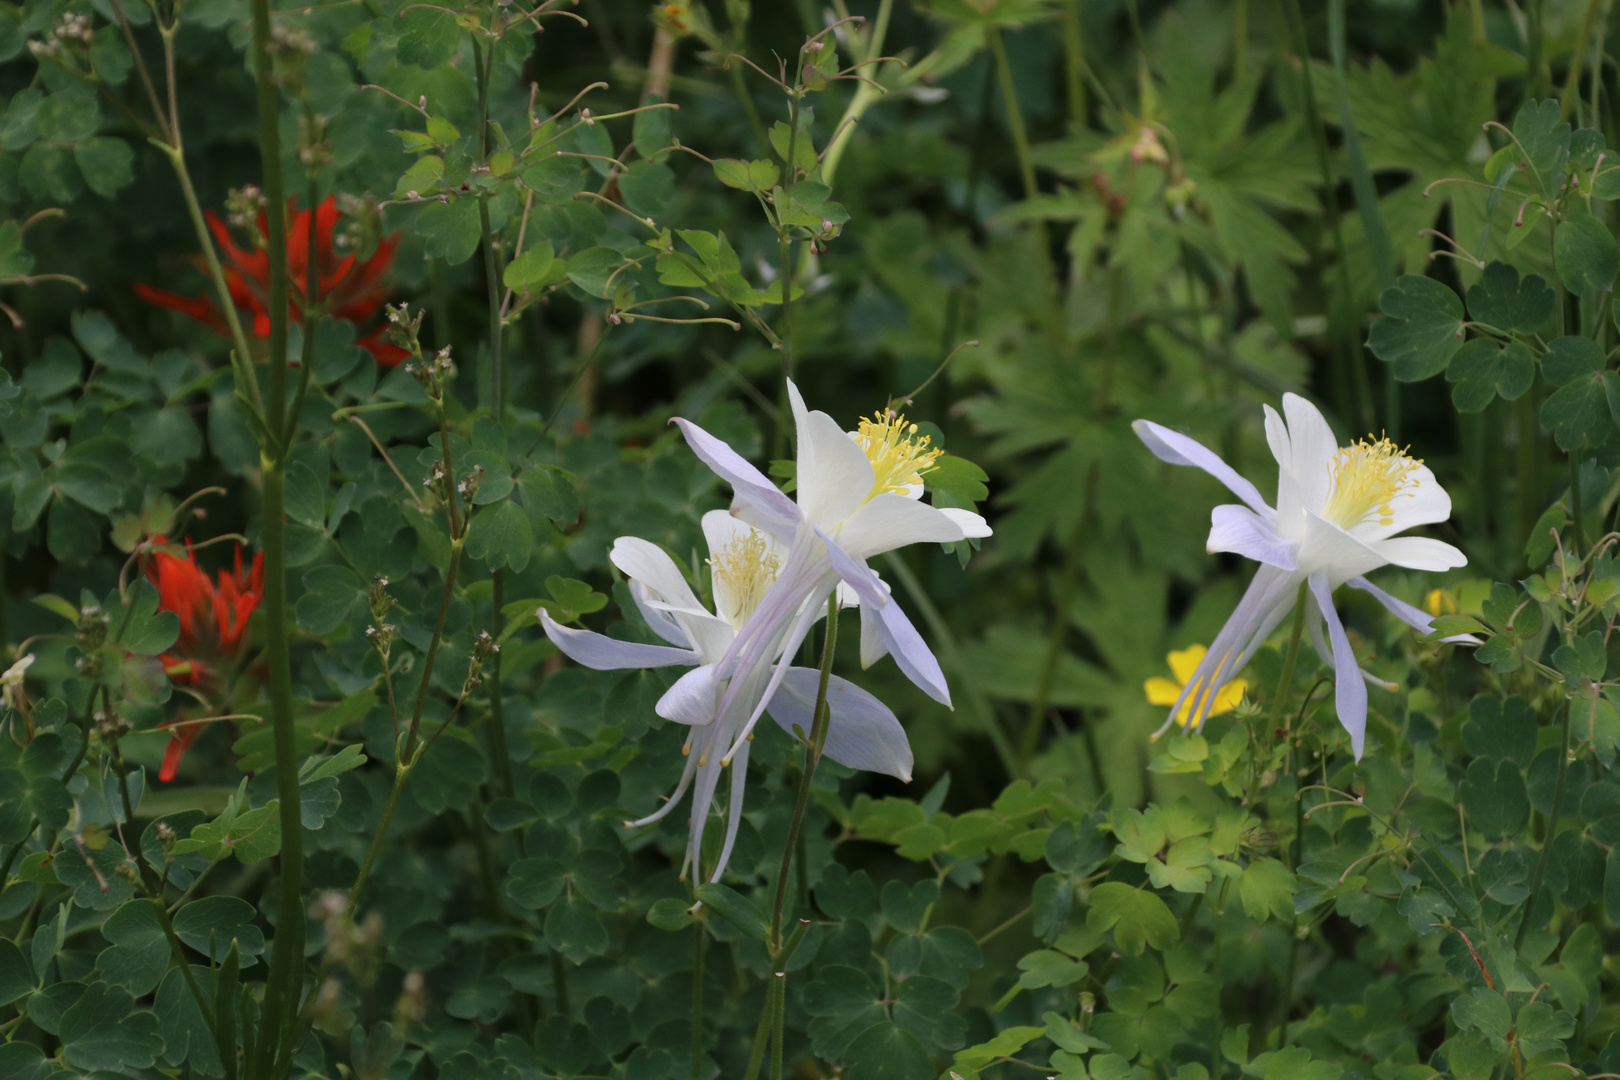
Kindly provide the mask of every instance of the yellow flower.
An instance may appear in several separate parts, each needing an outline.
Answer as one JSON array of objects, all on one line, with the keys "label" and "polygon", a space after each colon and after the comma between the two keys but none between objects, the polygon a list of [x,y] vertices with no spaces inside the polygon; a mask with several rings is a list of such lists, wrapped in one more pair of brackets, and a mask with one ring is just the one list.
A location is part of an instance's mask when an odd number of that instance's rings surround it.
[{"label": "yellow flower", "polygon": [[[1166,657],[1174,678],[1153,677],[1145,681],[1144,690],[1149,704],[1172,707],[1207,652],[1205,645],[1195,644],[1182,650],[1170,652]],[[1212,716],[1231,711],[1242,701],[1247,685],[1244,679],[1234,679],[1221,688],[1206,715]],[[1175,719],[1178,724],[1185,727],[1196,701],[1189,697],[1177,712]]]},{"label": "yellow flower", "polygon": [[1429,591],[1425,596],[1422,606],[1425,611],[1432,616],[1458,613],[1458,608],[1455,598],[1445,590],[1437,588]]}]

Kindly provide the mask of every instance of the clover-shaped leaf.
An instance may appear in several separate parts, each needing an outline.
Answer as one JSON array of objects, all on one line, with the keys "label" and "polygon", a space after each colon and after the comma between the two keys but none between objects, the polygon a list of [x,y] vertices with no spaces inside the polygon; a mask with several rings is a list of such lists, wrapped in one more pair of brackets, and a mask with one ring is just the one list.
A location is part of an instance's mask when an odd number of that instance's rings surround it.
[{"label": "clover-shaped leaf", "polygon": [[1534,331],[1548,321],[1554,313],[1555,291],[1538,275],[1530,275],[1521,279],[1517,270],[1506,263],[1495,261],[1485,267],[1480,281],[1467,290],[1468,315],[1476,322],[1504,331]]},{"label": "clover-shaped leaf", "polygon": [[1405,274],[1381,294],[1379,304],[1385,317],[1373,326],[1367,343],[1377,357],[1390,365],[1394,378],[1403,382],[1419,381],[1444,371],[1463,343],[1463,311],[1461,301],[1450,288],[1433,279]]}]

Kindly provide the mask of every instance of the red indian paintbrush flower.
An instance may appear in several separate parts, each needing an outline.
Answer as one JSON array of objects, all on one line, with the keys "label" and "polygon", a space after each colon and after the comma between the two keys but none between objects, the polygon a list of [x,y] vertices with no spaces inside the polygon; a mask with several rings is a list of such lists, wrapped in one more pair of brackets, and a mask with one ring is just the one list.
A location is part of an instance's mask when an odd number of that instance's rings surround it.
[{"label": "red indian paintbrush flower", "polygon": [[[250,617],[264,597],[262,553],[254,555],[250,568],[244,570],[242,546],[236,545],[233,571],[221,570],[214,581],[197,564],[189,542],[185,558],[161,550],[154,553],[145,573],[159,593],[159,608],[176,613],[180,623],[180,634],[171,652],[160,657],[166,671],[175,682],[201,688],[211,685],[218,665],[239,655]],[[160,782],[173,780],[185,752],[201,731],[201,723],[176,721],[167,726],[171,734],[159,775]],[[163,536],[153,536],[154,544],[167,543]]]},{"label": "red indian paintbrush flower", "polygon": [[[381,309],[388,294],[381,281],[391,265],[399,234],[382,240],[370,258],[362,261],[353,254],[339,255],[333,243],[333,230],[341,215],[331,195],[314,210],[316,295],[324,314],[355,323],[365,323]],[[269,258],[264,248],[269,228],[262,210],[257,225],[261,242],[248,251],[236,246],[225,223],[209,210],[207,219],[224,256],[224,273],[228,289],[250,336],[260,340],[269,338]],[[297,211],[289,199],[287,258],[292,321],[302,324],[307,276],[310,268],[309,229],[311,210]],[[190,297],[137,283],[136,292],[148,302],[180,312],[229,338],[229,326],[211,293]],[[385,367],[394,367],[408,356],[406,351],[384,340],[385,324],[364,335],[357,343]]]}]

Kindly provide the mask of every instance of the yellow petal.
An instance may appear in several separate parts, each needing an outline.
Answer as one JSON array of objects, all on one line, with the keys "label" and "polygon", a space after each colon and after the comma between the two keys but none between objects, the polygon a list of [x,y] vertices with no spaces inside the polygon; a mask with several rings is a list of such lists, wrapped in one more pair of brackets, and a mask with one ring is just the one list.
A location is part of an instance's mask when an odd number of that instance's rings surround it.
[{"label": "yellow petal", "polygon": [[1182,650],[1169,652],[1167,659],[1176,680],[1183,687],[1192,677],[1198,665],[1206,655],[1207,649],[1203,644],[1193,644]]},{"label": "yellow petal", "polygon": [[1241,702],[1246,691],[1246,681],[1238,678],[1225,686],[1215,699],[1210,715],[1219,715],[1233,710]]},{"label": "yellow petal", "polygon": [[1162,677],[1154,677],[1144,681],[1144,689],[1148,702],[1153,705],[1166,706],[1174,704],[1182,689],[1182,686]]}]

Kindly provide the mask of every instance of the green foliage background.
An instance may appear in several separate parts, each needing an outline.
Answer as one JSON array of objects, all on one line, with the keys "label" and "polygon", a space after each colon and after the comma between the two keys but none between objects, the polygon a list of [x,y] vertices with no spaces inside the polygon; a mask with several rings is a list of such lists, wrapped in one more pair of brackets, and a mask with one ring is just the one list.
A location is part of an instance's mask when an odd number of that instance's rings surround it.
[{"label": "green foliage background", "polygon": [[[271,11],[269,129],[262,129],[248,6],[229,0],[0,3],[0,567],[7,662],[33,655],[0,731],[0,1076],[605,1078],[1129,1078],[1552,1077],[1620,1074],[1611,945],[1620,919],[1620,680],[1609,680],[1620,578],[1607,533],[1620,508],[1620,383],[1613,366],[1615,72],[1608,0],[1440,4],[927,0],[453,5],[338,1]],[[821,763],[787,891],[791,956],[769,925],[804,753],[768,723],[754,745],[747,813],[723,884],[682,880],[685,814],[633,831],[679,778],[683,732],[652,712],[669,679],[568,665],[539,630],[535,610],[621,637],[652,640],[607,552],[618,535],[646,537],[701,575],[700,516],[729,497],[667,422],[690,417],[763,467],[792,458],[783,377],[790,370],[809,402],[850,426],[896,399],[952,457],[928,482],[936,505],[980,506],[996,530],[980,549],[901,551],[879,566],[945,666],[956,709],[934,704],[886,662],[861,673],[850,617],[833,664],[900,714],[917,759],[910,785]],[[1354,762],[1314,656],[1285,669],[1286,630],[1248,668],[1249,702],[1197,733],[1148,742],[1164,715],[1142,692],[1173,650],[1213,639],[1251,571],[1202,547],[1216,484],[1153,460],[1128,426],[1140,416],[1190,433],[1270,490],[1261,408],[1291,390],[1319,402],[1344,440],[1383,430],[1436,470],[1456,509],[1433,533],[1465,549],[1470,567],[1444,578],[1384,569],[1380,586],[1443,617],[1426,639],[1356,592],[1338,598],[1363,665],[1374,674],[1367,756]],[[136,295],[137,284],[211,297],[197,215],[237,207],[279,137],[274,170],[299,208],[341,195],[340,235],[360,254],[398,234],[386,290],[416,324],[420,364],[449,348],[443,381],[381,367],[356,343],[385,317],[293,327],[286,401],[257,397],[271,338],[247,350]],[[285,550],[288,620],[261,606],[231,677],[201,704],[163,671],[180,629],[141,572],[155,533]],[[211,717],[171,784],[155,777],[180,711]],[[442,461],[483,480],[468,500],[431,485]],[[285,541],[266,538],[265,500],[285,484]],[[276,716],[299,771],[277,776]],[[291,637],[283,710],[274,642]],[[229,565],[228,544],[197,550],[210,571]]]}]

